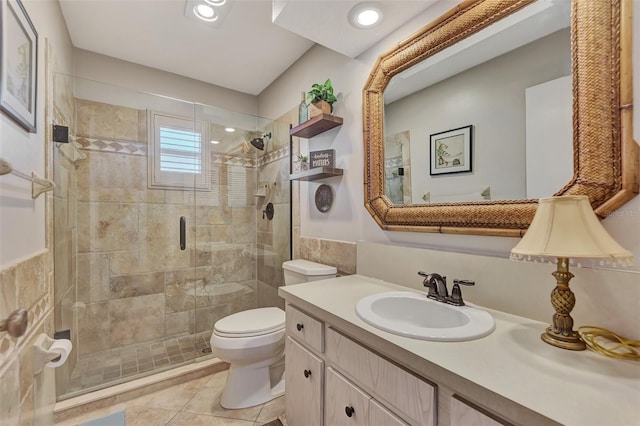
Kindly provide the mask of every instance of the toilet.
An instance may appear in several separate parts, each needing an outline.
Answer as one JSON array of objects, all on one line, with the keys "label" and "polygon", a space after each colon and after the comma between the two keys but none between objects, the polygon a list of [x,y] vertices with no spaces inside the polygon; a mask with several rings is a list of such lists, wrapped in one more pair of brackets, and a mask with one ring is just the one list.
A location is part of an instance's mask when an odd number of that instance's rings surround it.
[{"label": "toilet", "polygon": [[[265,403],[284,394],[284,358],[285,312],[277,307],[268,307],[242,311],[228,316],[219,320],[215,323],[210,342],[213,351],[220,360],[230,363],[227,381],[221,399],[221,405],[229,410],[249,407]],[[290,285],[336,277],[337,269],[333,267],[301,259],[284,261],[282,266],[284,271],[284,285]]]}]

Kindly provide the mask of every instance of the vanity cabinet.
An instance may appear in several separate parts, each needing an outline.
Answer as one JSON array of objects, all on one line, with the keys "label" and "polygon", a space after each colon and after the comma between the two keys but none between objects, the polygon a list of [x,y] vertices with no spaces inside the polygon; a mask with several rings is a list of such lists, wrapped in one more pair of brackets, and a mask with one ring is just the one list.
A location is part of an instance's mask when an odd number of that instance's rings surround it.
[{"label": "vanity cabinet", "polygon": [[324,364],[322,359],[318,357],[287,335],[285,342],[285,389],[291,390],[286,396],[286,410],[288,423],[292,425],[319,426],[323,425],[323,392]]},{"label": "vanity cabinet", "polygon": [[327,324],[315,318],[294,306],[287,304],[286,310],[285,379],[287,420],[291,426],[328,425],[333,426],[346,425],[405,426],[411,424],[433,426],[436,420],[436,386],[401,368],[340,333]]},{"label": "vanity cabinet", "polygon": [[509,423],[495,419],[475,408],[459,398],[456,394],[451,399],[451,415],[450,426],[496,426],[509,425]]}]

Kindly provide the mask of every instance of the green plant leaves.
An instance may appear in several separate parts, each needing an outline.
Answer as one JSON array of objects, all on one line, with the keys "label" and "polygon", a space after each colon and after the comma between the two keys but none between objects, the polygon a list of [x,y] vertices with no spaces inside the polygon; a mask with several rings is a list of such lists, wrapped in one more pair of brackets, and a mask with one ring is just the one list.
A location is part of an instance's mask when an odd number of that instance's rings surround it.
[{"label": "green plant leaves", "polygon": [[315,103],[320,101],[324,101],[330,104],[332,104],[337,101],[332,84],[330,79],[327,79],[323,84],[317,83],[313,84],[311,90],[309,91],[307,96],[311,103]]}]

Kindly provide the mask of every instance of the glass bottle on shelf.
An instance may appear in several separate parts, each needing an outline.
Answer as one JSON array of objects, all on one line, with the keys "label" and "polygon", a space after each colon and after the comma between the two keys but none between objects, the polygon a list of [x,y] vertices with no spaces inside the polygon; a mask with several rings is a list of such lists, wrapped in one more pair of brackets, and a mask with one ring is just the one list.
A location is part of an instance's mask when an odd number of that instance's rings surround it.
[{"label": "glass bottle on shelf", "polygon": [[308,106],[306,102],[305,101],[306,95],[305,91],[301,92],[301,103],[300,103],[298,108],[299,118],[299,124],[300,124],[308,120]]}]

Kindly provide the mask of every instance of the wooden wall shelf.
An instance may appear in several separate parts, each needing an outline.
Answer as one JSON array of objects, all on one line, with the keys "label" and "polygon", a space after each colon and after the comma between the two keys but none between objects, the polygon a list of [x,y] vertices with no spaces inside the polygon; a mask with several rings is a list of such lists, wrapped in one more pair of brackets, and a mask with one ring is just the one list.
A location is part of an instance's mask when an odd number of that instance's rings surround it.
[{"label": "wooden wall shelf", "polygon": [[343,175],[343,169],[338,168],[322,167],[318,167],[303,172],[295,173],[290,175],[290,180],[305,181],[310,181]]},{"label": "wooden wall shelf", "polygon": [[343,124],[343,118],[328,114],[319,114],[291,129],[289,135],[308,139],[328,130]]}]

